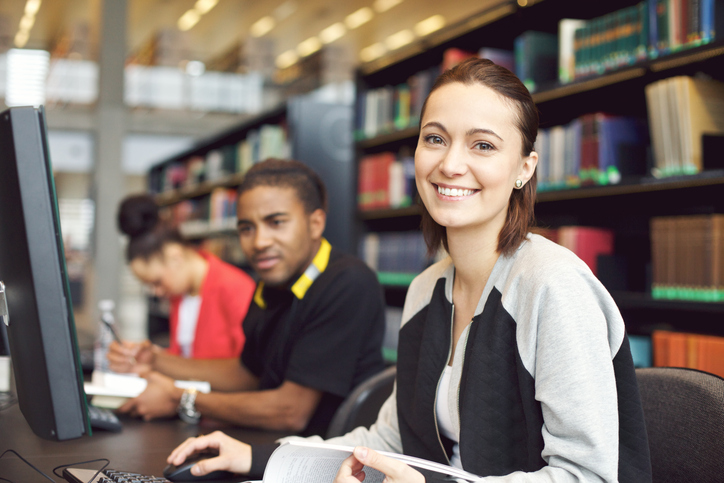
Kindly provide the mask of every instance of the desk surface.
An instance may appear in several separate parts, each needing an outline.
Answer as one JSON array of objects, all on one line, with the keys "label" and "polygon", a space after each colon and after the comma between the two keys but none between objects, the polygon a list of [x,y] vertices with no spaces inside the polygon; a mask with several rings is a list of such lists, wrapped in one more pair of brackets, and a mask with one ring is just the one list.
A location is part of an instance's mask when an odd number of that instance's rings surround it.
[{"label": "desk surface", "polygon": [[[121,416],[124,427],[121,433],[113,433],[97,430],[91,436],[60,442],[47,441],[36,436],[26,422],[17,404],[0,412],[0,455],[9,448],[14,450],[56,481],[65,481],[53,475],[52,471],[56,466],[105,457],[110,460],[109,468],[159,476],[166,465],[166,458],[175,447],[189,437],[209,433],[218,429],[240,440],[251,443],[271,443],[284,434],[244,428],[233,428],[214,421],[204,420],[198,425],[189,425],[177,419],[146,422]],[[7,454],[0,461],[0,476],[16,483],[47,482],[45,478],[13,454]]]}]

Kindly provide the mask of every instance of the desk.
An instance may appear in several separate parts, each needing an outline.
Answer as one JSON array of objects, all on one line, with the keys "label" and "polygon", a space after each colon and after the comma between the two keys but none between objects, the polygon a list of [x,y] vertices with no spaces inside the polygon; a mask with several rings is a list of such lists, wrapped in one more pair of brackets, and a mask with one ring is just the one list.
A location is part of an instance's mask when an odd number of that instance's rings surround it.
[{"label": "desk", "polygon": [[[9,449],[13,449],[57,482],[66,481],[53,475],[51,470],[59,465],[99,458],[110,459],[109,468],[151,475],[161,476],[167,457],[173,449],[187,438],[201,433],[206,434],[218,429],[240,440],[251,443],[270,443],[285,434],[244,428],[234,428],[215,421],[204,420],[198,425],[189,425],[177,419],[146,422],[121,416],[124,427],[121,433],[113,433],[97,430],[92,435],[61,442],[47,441],[36,436],[31,430],[21,413],[17,404],[0,412],[0,454]],[[49,482],[15,455],[9,454],[0,459],[0,477],[9,479],[15,483]]]}]

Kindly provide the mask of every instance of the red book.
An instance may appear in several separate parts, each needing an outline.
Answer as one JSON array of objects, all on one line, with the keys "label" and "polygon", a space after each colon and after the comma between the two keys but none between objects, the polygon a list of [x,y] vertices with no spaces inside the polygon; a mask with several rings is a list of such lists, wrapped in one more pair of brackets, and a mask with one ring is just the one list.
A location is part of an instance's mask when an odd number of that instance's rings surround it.
[{"label": "red book", "polygon": [[455,66],[461,62],[469,58],[478,56],[476,52],[472,52],[463,50],[458,48],[449,48],[444,51],[443,55],[442,70],[443,72]]},{"label": "red book", "polygon": [[609,255],[613,254],[613,250],[614,236],[612,231],[607,229],[576,226],[569,226],[559,228],[559,243],[572,251],[588,265],[594,275],[597,275],[597,259],[599,255]]},{"label": "red book", "polygon": [[390,180],[390,167],[395,161],[396,157],[394,153],[390,152],[384,152],[377,155],[375,168],[374,181],[374,208],[379,209],[390,208],[389,186]]},{"label": "red book", "polygon": [[367,210],[371,208],[372,202],[372,189],[374,162],[374,156],[366,156],[360,160],[358,170],[358,208],[361,210]]}]

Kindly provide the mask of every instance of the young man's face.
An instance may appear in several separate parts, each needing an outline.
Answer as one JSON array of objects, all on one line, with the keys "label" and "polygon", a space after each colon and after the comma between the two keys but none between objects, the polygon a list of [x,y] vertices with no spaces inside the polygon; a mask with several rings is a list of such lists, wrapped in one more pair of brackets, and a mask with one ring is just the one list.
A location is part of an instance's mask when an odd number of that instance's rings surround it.
[{"label": "young man's face", "polygon": [[312,261],[319,247],[326,219],[326,215],[323,210],[317,210],[312,213],[307,213],[294,188],[274,186],[258,186],[240,195],[237,212],[239,236],[242,249],[251,265],[265,283],[272,286],[282,286],[295,281]]}]

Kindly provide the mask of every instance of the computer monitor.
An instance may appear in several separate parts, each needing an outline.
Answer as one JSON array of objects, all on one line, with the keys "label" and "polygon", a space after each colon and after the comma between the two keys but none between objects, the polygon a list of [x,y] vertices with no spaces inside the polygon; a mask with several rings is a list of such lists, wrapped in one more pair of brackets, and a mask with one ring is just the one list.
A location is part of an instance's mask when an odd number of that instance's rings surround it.
[{"label": "computer monitor", "polygon": [[[21,411],[34,433],[43,438],[60,441],[79,437],[90,432],[82,375],[58,212],[54,180],[49,157],[44,110],[31,107],[15,107],[0,113],[0,279],[3,283],[8,316],[0,316],[0,323],[6,324],[17,398]],[[0,314],[4,313],[5,305],[0,294]]]}]

